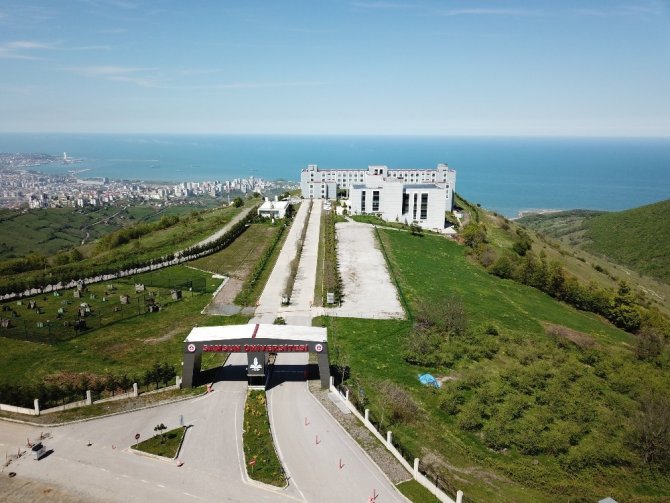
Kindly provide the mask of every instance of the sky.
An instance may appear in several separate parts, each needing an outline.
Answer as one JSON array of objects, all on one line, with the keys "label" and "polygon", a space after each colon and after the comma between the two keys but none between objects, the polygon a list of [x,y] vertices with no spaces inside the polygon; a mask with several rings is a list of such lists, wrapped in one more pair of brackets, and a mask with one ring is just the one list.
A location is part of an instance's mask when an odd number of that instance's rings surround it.
[{"label": "sky", "polygon": [[0,4],[0,132],[185,133],[268,134],[362,134],[492,136],[670,136],[670,0],[396,0],[214,0],[3,0]]}]

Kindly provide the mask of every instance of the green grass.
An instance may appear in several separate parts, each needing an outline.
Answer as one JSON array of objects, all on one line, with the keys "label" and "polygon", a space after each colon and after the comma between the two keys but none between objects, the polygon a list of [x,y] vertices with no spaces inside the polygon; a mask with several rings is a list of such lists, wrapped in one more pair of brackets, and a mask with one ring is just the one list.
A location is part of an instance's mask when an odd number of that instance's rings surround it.
[{"label": "green grass", "polygon": [[[87,372],[103,376],[112,373],[116,375],[125,373],[134,378],[139,376],[156,361],[174,364],[179,370],[183,351],[183,340],[194,326],[237,324],[247,323],[248,318],[241,316],[221,317],[200,315],[201,310],[211,300],[211,295],[185,292],[181,301],[167,302],[161,311],[127,318],[80,334],[70,339],[38,342],[3,337],[0,329],[0,381],[13,384],[38,382],[48,375],[58,372]],[[209,278],[207,274],[180,266],[176,266],[126,280],[131,284],[135,281],[142,281],[165,285],[190,278],[207,278],[207,292],[213,291],[221,281]],[[61,302],[57,299],[75,300],[70,291],[57,298],[48,296],[48,302]],[[89,298],[81,299],[96,307],[103,304],[99,293],[95,301]],[[105,288],[109,283],[99,283],[90,287],[89,292]],[[137,308],[137,294],[131,293],[131,308]],[[53,317],[56,310],[55,306],[46,308],[44,312]],[[121,283],[116,279],[113,283],[120,291]],[[38,304],[43,304],[42,296],[39,296]],[[160,302],[167,296],[161,295]]]},{"label": "green grass", "polygon": [[181,427],[164,432],[162,436],[158,434],[144,441],[140,442],[136,445],[131,446],[131,448],[144,452],[168,458],[175,458],[178,452],[182,440],[186,432],[186,427]]},{"label": "green grass", "polygon": [[374,215],[351,215],[351,219],[355,221],[360,223],[364,223],[381,226],[398,228],[399,229],[407,229],[408,227],[402,222],[389,222],[382,219]]},{"label": "green grass", "polygon": [[593,253],[599,254],[639,272],[670,283],[670,263],[667,259],[670,254],[670,229],[664,224],[670,217],[670,199],[649,205],[619,212],[592,212],[579,210],[543,215],[534,215],[522,218],[519,222],[549,236],[583,248]]},{"label": "green grass", "polygon": [[[176,251],[185,249],[197,243],[222,227],[242,210],[239,208],[228,207],[213,209],[191,214],[183,218],[177,223],[167,228],[153,231],[137,239],[133,239],[128,243],[109,249],[103,249],[98,241],[78,247],[84,258],[76,262],[60,266],[51,265],[44,269],[40,268],[35,270],[17,274],[8,274],[0,278],[0,282],[4,284],[14,284],[18,282],[45,275],[57,278],[65,275],[68,279],[77,274],[86,274],[88,270],[98,268],[104,265],[109,269],[114,269],[127,266],[129,256],[136,261],[145,261],[168,255]],[[246,207],[253,207],[259,200],[250,199],[245,202]]]},{"label": "green grass", "polygon": [[31,253],[41,253],[48,256],[69,248],[78,247],[87,234],[89,242],[105,234],[141,222],[153,222],[165,215],[187,216],[190,212],[203,210],[203,206],[196,202],[162,208],[146,204],[139,204],[80,209],[70,208],[36,209],[25,212],[17,210],[8,210],[4,209],[0,211],[0,260],[15,257],[21,257]]},{"label": "green grass", "polygon": [[[279,229],[276,230],[273,239],[268,238],[265,248],[258,254],[255,264],[253,264],[250,273],[245,277],[245,282],[241,290],[235,298],[235,304],[243,306],[251,306],[255,305],[263,291],[289,233],[290,226],[294,220],[290,220],[290,222],[286,222],[287,227],[283,229],[281,236],[277,240],[276,236]],[[256,277],[254,273],[260,269],[260,274]],[[265,255],[269,253],[269,256]]]},{"label": "green grass", "polygon": [[[332,359],[350,365],[352,390],[363,388],[373,419],[394,432],[394,437],[411,456],[422,458],[421,469],[444,480],[451,494],[460,488],[473,501],[530,502],[565,502],[582,498],[593,502],[609,494],[619,501],[663,501],[670,496],[670,478],[648,472],[626,439],[637,409],[635,398],[650,387],[669,389],[670,380],[666,370],[636,361],[631,353],[632,336],[609,325],[593,315],[575,310],[536,290],[492,276],[466,258],[463,247],[441,237],[426,235],[422,239],[403,232],[380,230],[393,269],[415,314],[420,303],[435,303],[450,296],[461,298],[467,314],[468,330],[463,336],[438,341],[434,349],[440,358],[434,363],[413,366],[405,360],[412,325],[409,321],[326,318],[315,321],[328,327]],[[407,421],[391,419],[393,407],[378,391],[382,381],[392,381],[406,391],[421,411]],[[590,351],[558,343],[545,334],[545,324],[557,324],[585,334],[597,344]],[[416,377],[425,371],[450,378],[439,391],[421,386]],[[497,418],[503,421],[502,437],[508,447],[497,449],[488,447]],[[645,500],[633,489],[634,485],[656,488]],[[574,445],[562,438],[563,431],[574,431]],[[521,404],[520,413],[506,420],[515,403]],[[464,420],[476,413],[474,429]],[[486,335],[491,326],[496,328],[498,336]],[[447,405],[457,399],[453,410]]]},{"label": "green grass", "polygon": [[411,501],[414,503],[433,503],[441,501],[426,488],[414,480],[410,480],[399,484],[396,486],[401,493]]},{"label": "green grass", "polygon": [[219,274],[237,277],[243,279],[271,240],[278,230],[278,226],[273,226],[268,223],[254,223],[228,247],[214,254],[189,262],[193,267]]},{"label": "green grass", "polygon": [[[248,394],[245,406],[243,443],[248,476],[252,479],[275,486],[282,487],[286,486],[286,479],[280,462],[275,451],[266,407],[265,391],[252,390]],[[251,460],[255,460],[255,465],[248,465]]]}]

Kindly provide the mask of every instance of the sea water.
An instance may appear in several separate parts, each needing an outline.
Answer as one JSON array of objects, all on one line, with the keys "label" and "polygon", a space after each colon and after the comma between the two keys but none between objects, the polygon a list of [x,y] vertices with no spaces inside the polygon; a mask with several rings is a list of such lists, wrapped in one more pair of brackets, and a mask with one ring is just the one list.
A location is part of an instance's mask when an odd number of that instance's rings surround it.
[{"label": "sea water", "polygon": [[457,171],[457,192],[470,201],[512,217],[525,210],[579,208],[605,210],[619,210],[643,205],[670,198],[670,138],[550,138],[349,136],[173,135],[0,134],[0,152],[43,153],[80,159],[78,164],[57,163],[39,167],[40,172],[54,173],[86,169],[78,176],[166,182],[222,180],[252,176],[268,179],[299,180],[300,170],[308,164],[317,164],[324,168],[358,168],[379,164],[395,168],[433,168],[442,161]]}]

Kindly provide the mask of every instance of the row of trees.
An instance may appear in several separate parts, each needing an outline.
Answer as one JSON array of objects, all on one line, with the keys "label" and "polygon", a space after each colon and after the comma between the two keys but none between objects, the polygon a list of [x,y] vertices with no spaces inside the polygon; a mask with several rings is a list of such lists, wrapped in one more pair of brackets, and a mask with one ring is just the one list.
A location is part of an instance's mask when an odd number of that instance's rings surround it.
[{"label": "row of trees", "polygon": [[627,282],[620,282],[616,292],[593,284],[583,285],[573,276],[566,272],[562,265],[556,261],[548,262],[543,252],[538,256],[531,252],[532,243],[528,235],[522,230],[517,231],[512,250],[499,252],[487,243],[486,228],[481,224],[472,223],[465,227],[461,235],[465,244],[470,247],[478,260],[490,273],[502,278],[507,278],[538,289],[581,310],[592,312],[604,316],[616,326],[632,333],[642,331],[662,333],[670,337],[670,322],[653,309],[648,309],[639,303]]},{"label": "row of trees", "polygon": [[177,375],[174,365],[156,362],[141,375],[131,376],[125,373],[101,375],[86,373],[78,373],[62,372],[48,377],[38,384],[28,384],[18,385],[5,383],[0,385],[0,403],[29,408],[33,407],[34,398],[38,398],[42,409],[85,399],[85,392],[90,390],[94,400],[107,396],[112,396],[130,391],[134,382],[141,386],[158,388],[162,386],[167,386]]},{"label": "row of trees", "polygon": [[260,279],[268,264],[288,225],[289,224],[280,224],[278,229],[273,239],[257,262],[252,272],[249,276],[241,290],[235,298],[235,303],[239,305],[250,305],[256,302],[256,298],[251,298],[255,290],[257,283]]},{"label": "row of trees", "polygon": [[154,223],[143,223],[128,227],[123,228],[117,231],[107,234],[100,239],[97,247],[99,251],[107,251],[132,241],[152,232],[166,229],[175,225],[180,222],[180,217],[176,215],[165,215],[158,221]]},{"label": "row of trees", "polygon": [[324,245],[323,250],[324,256],[323,261],[323,275],[322,302],[325,307],[327,300],[326,294],[330,292],[334,293],[335,303],[339,303],[342,297],[342,281],[339,272],[337,256],[337,240],[335,226],[337,217],[335,211],[328,211],[323,213],[322,222],[323,227]]},{"label": "row of trees", "polygon": [[226,233],[216,240],[200,245],[195,245],[181,252],[172,253],[165,256],[143,259],[139,259],[130,255],[119,256],[116,260],[103,264],[96,263],[92,260],[83,262],[73,263],[51,268],[48,272],[42,272],[29,276],[17,276],[5,278],[0,287],[0,295],[12,294],[21,295],[26,291],[32,289],[43,289],[49,285],[64,284],[84,278],[92,278],[105,275],[115,275],[122,271],[152,267],[165,267],[173,264],[177,258],[180,262],[197,258],[219,251],[232,243],[241,233],[245,231],[249,223],[256,217],[252,210],[246,217],[236,224]]}]

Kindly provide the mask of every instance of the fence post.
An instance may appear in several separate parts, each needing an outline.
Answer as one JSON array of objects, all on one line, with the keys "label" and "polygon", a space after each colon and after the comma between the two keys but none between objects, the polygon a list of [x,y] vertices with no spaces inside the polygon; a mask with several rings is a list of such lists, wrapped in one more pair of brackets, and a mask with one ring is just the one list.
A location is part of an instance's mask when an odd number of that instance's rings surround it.
[{"label": "fence post", "polygon": [[34,399],[34,407],[35,415],[38,416],[40,415],[39,399]]},{"label": "fence post", "polygon": [[92,391],[88,390],[86,392],[86,405],[91,405],[92,403],[92,397],[91,392]]},{"label": "fence post", "polygon": [[391,447],[392,445],[392,433],[391,431],[387,431],[387,437],[386,439],[388,447]]},{"label": "fence post", "polygon": [[458,490],[456,494],[456,503],[462,503],[463,493],[463,491],[459,490]]},{"label": "fence post", "polygon": [[133,397],[137,397],[138,395],[138,385],[137,383],[133,383]]},{"label": "fence post", "polygon": [[419,458],[415,458],[414,460],[413,471],[413,478],[416,480],[418,478],[419,468],[419,464],[420,460]]}]

